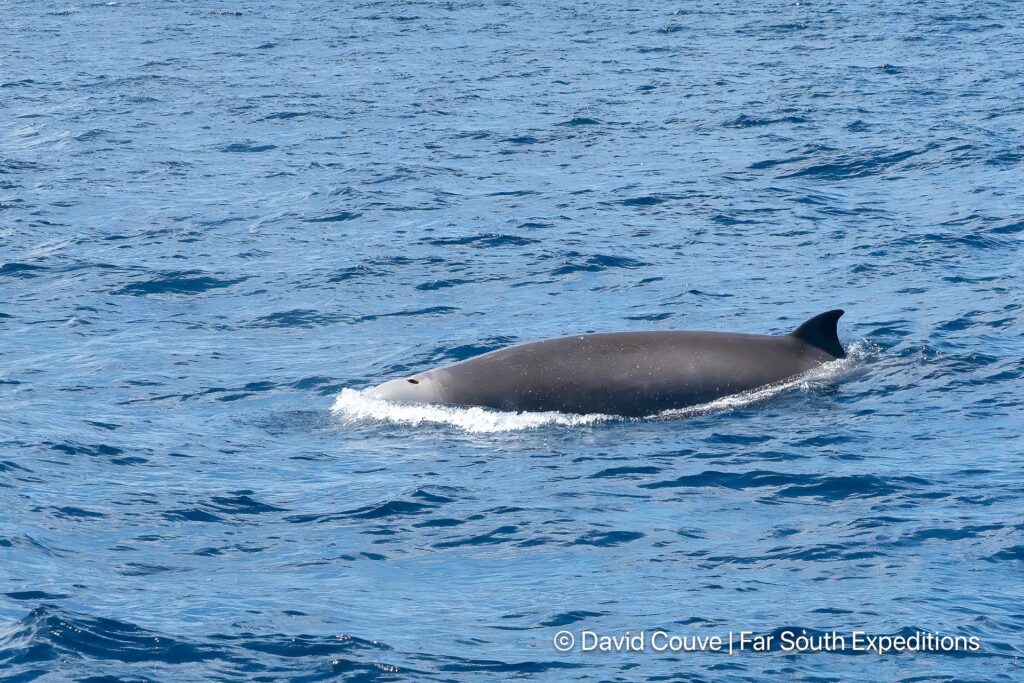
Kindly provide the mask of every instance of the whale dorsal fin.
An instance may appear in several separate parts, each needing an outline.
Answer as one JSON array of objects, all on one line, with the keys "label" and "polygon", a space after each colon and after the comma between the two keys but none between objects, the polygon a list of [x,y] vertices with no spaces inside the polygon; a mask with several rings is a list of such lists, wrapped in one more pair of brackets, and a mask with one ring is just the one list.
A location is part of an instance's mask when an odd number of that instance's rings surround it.
[{"label": "whale dorsal fin", "polygon": [[847,355],[838,338],[837,324],[839,319],[845,312],[840,309],[835,309],[816,316],[806,321],[789,335],[822,350],[837,358],[843,358]]}]

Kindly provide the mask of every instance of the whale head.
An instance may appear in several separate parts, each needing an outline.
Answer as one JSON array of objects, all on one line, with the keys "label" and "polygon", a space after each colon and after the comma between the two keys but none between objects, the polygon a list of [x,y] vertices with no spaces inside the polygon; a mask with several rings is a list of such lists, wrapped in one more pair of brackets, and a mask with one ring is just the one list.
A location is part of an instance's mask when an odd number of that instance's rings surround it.
[{"label": "whale head", "polygon": [[433,403],[442,402],[441,389],[439,382],[428,372],[409,377],[388,381],[369,389],[365,394],[372,398],[396,402],[421,403]]}]

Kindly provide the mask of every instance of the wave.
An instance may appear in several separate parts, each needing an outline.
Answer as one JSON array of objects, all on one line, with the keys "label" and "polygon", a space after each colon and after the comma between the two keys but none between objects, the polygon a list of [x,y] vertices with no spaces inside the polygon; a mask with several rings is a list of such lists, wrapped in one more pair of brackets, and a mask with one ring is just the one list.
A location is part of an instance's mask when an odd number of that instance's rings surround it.
[{"label": "wave", "polygon": [[[429,404],[403,404],[370,397],[362,390],[344,388],[338,395],[330,410],[346,424],[356,424],[360,422],[388,422],[416,427],[426,424],[450,425],[470,433],[490,433],[519,431],[549,426],[574,427],[593,425],[598,423],[627,421],[637,419],[603,414],[574,414],[558,412],[522,412],[502,411],[477,407],[459,407]],[[664,411],[640,420],[677,418],[735,410],[792,390],[811,391],[823,388],[851,370],[872,352],[866,343],[850,344],[846,358],[831,362],[785,381],[689,407]]]},{"label": "wave", "polygon": [[[81,680],[207,680],[232,681],[271,680],[316,681],[385,681],[413,680],[450,681],[452,673],[485,674],[500,679],[582,668],[581,664],[550,660],[510,662],[476,659],[434,653],[400,652],[384,642],[342,634],[250,632],[174,635],[125,621],[71,611],[52,605],[39,605],[16,623],[0,624],[0,681],[30,681],[49,671],[64,679],[71,668],[96,675]],[[153,678],[139,679],[140,668]]]},{"label": "wave", "polygon": [[41,605],[19,621],[0,627],[0,670],[12,677],[7,680],[31,680],[41,673],[40,668],[55,662],[70,663],[97,673],[112,673],[110,680],[119,679],[126,671],[125,666],[153,666],[173,675],[173,680],[211,678],[222,680],[251,680],[254,673],[260,672],[271,678],[311,676],[305,680],[316,680],[309,668],[321,678],[352,680],[397,680],[392,674],[422,673],[382,661],[394,653],[388,645],[345,635],[243,633],[228,635],[179,637],[147,629],[130,622],[73,612],[50,605]]}]

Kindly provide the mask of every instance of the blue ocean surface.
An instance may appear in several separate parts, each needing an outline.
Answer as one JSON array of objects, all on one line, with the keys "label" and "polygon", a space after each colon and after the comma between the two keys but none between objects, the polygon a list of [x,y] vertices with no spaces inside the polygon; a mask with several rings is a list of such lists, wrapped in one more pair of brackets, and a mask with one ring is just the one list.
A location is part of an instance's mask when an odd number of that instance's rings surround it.
[{"label": "blue ocean surface", "polygon": [[[993,680],[1024,678],[1024,410],[1024,254],[1024,7],[1018,2],[527,2],[38,1],[0,5],[0,681]],[[638,419],[387,405],[365,397],[368,386],[519,342],[585,332],[697,329],[779,334],[830,308],[847,309],[839,330],[850,357],[785,386],[674,414]],[[978,652],[581,652],[582,633],[713,637],[743,631],[780,638],[787,628],[797,633],[944,634],[978,638]],[[577,641],[566,653],[555,648],[561,630]]]}]

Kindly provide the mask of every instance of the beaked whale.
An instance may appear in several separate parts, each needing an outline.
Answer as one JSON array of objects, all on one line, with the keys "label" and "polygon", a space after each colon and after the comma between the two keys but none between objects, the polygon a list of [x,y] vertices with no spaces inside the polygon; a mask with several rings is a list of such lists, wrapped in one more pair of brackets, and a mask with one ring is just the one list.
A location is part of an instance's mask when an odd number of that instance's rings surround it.
[{"label": "beaked whale", "polygon": [[391,401],[484,407],[507,411],[555,411],[580,414],[597,413],[637,417],[697,405],[785,380],[847,355],[838,339],[837,322],[844,312],[837,309],[815,316],[789,334],[781,336],[701,331],[662,331],[586,334],[526,343],[486,353],[455,364],[380,384],[367,391],[368,396]]}]

